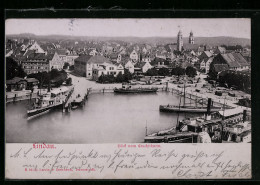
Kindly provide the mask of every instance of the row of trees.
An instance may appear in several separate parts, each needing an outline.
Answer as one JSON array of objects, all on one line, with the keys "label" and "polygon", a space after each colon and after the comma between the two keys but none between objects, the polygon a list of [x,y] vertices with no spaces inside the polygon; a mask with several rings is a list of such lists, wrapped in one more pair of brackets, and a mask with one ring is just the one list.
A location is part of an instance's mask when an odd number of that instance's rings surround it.
[{"label": "row of trees", "polygon": [[196,69],[194,67],[188,66],[185,70],[185,68],[178,67],[174,68],[170,71],[169,69],[165,68],[161,68],[158,70],[154,68],[148,70],[146,73],[147,76],[168,76],[172,75],[179,76],[185,75],[185,74],[190,77],[195,77],[197,73]]},{"label": "row of trees", "polygon": [[74,65],[71,65],[67,62],[65,62],[63,66],[63,69],[68,69],[69,67],[70,70],[74,70]]},{"label": "row of trees", "polygon": [[67,78],[67,74],[64,70],[60,71],[57,70],[57,69],[53,69],[49,72],[41,72],[30,74],[27,76],[30,78],[37,78],[35,79],[39,80],[40,87],[45,86],[47,86],[52,83],[55,83],[56,86],[58,86],[62,84]]},{"label": "row of trees", "polygon": [[241,50],[244,48],[240,45],[233,45],[235,46],[230,45],[232,46],[222,45],[220,46],[223,47],[227,50]]},{"label": "row of trees", "polygon": [[98,82],[101,83],[117,83],[128,82],[133,79],[133,75],[130,73],[128,69],[125,69],[124,74],[123,74],[120,72],[116,77],[113,75],[112,74],[108,75],[102,75],[98,78]]},{"label": "row of trees", "polygon": [[251,76],[249,75],[244,74],[240,73],[225,73],[224,75],[220,75],[218,80],[220,84],[227,85],[229,87],[234,86],[238,88],[240,90],[247,91],[245,92],[250,92],[251,88]]},{"label": "row of trees", "polygon": [[18,63],[10,57],[7,57],[6,60],[6,79],[9,80],[15,77],[19,77],[23,78],[27,75],[26,74],[23,69],[21,65],[18,65]]}]

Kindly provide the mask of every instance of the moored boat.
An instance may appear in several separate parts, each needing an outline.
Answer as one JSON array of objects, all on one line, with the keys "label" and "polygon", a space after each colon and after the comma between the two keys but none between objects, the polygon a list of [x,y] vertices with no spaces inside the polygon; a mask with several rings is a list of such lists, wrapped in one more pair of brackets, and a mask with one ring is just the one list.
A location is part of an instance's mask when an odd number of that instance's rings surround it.
[{"label": "moored boat", "polygon": [[85,102],[85,97],[80,96],[80,94],[78,94],[75,99],[71,102],[71,105],[74,106],[78,107],[83,105]]},{"label": "moored boat", "polygon": [[[189,106],[185,106],[169,105],[160,105],[159,110],[162,112],[181,112],[198,113],[206,113],[207,111],[207,107],[201,107]],[[221,110],[221,107],[211,107],[210,112],[216,112]]]},{"label": "moored boat", "polygon": [[37,98],[30,109],[28,110],[27,111],[27,119],[29,120],[49,112],[52,109],[62,107],[63,103],[64,103],[67,101],[73,90],[73,89],[64,86],[59,88],[58,88],[51,91],[47,93],[40,96],[40,98]]},{"label": "moored boat", "polygon": [[[176,127],[169,129],[153,133],[148,135],[144,138],[144,142],[153,143],[159,142],[172,143],[181,143],[186,142],[193,143],[197,142],[198,143],[202,143],[221,142],[229,140],[226,135],[232,135],[236,131],[240,129],[233,129],[234,125],[238,125],[241,124],[244,129],[245,130],[241,129],[241,132],[236,132],[238,136],[241,133],[246,133],[249,129],[245,125],[246,115],[246,111],[238,107],[238,108],[216,111],[218,112],[210,113],[209,107],[207,112],[204,116],[200,117],[187,118],[177,122]],[[248,142],[249,140],[247,136],[242,139],[238,137],[237,142],[238,139]],[[209,102],[210,105],[210,99]]]},{"label": "moored boat", "polygon": [[132,88],[132,86],[130,85],[122,85],[122,88],[115,88],[114,91],[116,93],[154,93],[158,91],[158,88],[152,88],[154,87],[148,88],[140,88],[142,87],[136,88]]}]

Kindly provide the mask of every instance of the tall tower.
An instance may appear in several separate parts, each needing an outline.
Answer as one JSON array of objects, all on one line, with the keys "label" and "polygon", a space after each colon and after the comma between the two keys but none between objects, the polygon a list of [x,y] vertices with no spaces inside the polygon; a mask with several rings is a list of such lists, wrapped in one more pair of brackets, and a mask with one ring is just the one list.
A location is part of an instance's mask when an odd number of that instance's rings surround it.
[{"label": "tall tower", "polygon": [[177,38],[177,49],[178,51],[182,51],[183,44],[182,35],[181,29],[178,33]]},{"label": "tall tower", "polygon": [[194,44],[195,43],[193,33],[191,30],[189,38],[189,42],[190,44]]}]

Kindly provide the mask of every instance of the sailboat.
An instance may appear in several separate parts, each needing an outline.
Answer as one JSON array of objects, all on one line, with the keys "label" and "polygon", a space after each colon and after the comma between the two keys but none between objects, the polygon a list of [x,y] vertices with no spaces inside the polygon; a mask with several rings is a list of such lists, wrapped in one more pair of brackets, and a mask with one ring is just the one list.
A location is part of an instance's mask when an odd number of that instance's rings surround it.
[{"label": "sailboat", "polygon": [[[205,118],[200,117],[194,118],[187,118],[183,120],[179,121],[179,111],[178,113],[176,126],[166,130],[161,131],[147,135],[144,139],[144,142],[151,143],[156,143],[160,142],[167,143],[194,143],[200,142],[202,141],[198,140],[202,138],[203,142],[211,142],[211,140],[207,132],[206,131],[207,124],[217,124],[217,122],[221,121],[221,120],[217,113],[210,113],[211,105],[211,98],[209,98],[208,101],[207,109],[207,113],[205,114]],[[215,118],[211,119],[211,114]],[[181,98],[179,104],[180,106],[181,104]]]},{"label": "sailboat", "polygon": [[[165,105],[161,105],[159,106],[159,110],[162,112],[180,112],[197,113],[206,113],[207,111],[207,107],[202,105],[203,106],[199,106],[201,107],[196,106],[186,105],[185,102],[186,97],[185,90],[185,81],[184,84],[183,92],[184,98],[183,105],[180,106],[176,105],[169,105],[171,104]],[[211,104],[211,112],[216,112],[222,109],[220,108],[222,107],[213,107]],[[196,105],[197,105],[197,99],[196,101]],[[203,104],[203,101],[202,102]],[[213,102],[212,103],[213,105]]]}]

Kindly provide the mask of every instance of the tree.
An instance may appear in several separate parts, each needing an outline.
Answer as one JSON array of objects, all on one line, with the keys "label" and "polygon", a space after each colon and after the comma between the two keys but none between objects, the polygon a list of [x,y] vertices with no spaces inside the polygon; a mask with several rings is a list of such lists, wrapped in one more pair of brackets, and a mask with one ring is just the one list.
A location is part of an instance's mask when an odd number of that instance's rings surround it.
[{"label": "tree", "polygon": [[74,70],[74,65],[72,65],[68,68],[71,70]]},{"label": "tree", "polygon": [[227,84],[228,87],[234,86],[241,90],[249,92],[251,88],[251,78],[249,74],[237,73],[232,73],[227,71],[223,71],[219,76],[219,80],[218,78],[219,83],[223,84]]},{"label": "tree", "polygon": [[40,87],[44,86],[42,85],[47,85],[49,84],[51,79],[50,74],[51,73],[49,73],[45,71],[46,72],[41,72],[29,74],[28,77],[31,78],[37,78],[35,79],[39,80]]},{"label": "tree", "polygon": [[99,75],[98,82],[103,83],[104,81],[104,75],[103,73],[100,77]]},{"label": "tree", "polygon": [[180,76],[185,74],[185,69],[180,67],[177,67],[172,69],[171,74],[176,76]]},{"label": "tree", "polygon": [[124,72],[124,81],[127,82],[130,80],[132,80],[133,76],[132,75],[128,69],[125,69]]},{"label": "tree", "polygon": [[158,75],[163,76],[169,76],[169,74],[170,74],[168,69],[166,68],[160,68],[158,72]]},{"label": "tree", "polygon": [[225,47],[223,48],[227,49],[227,45],[223,45],[225,44],[221,45],[221,47]]},{"label": "tree", "polygon": [[6,79],[8,80],[13,78],[16,77],[24,78],[26,75],[26,74],[23,69],[21,65],[17,65],[19,64],[13,59],[14,58],[8,57],[6,59]]},{"label": "tree", "polygon": [[150,68],[152,69],[148,69],[146,73],[147,76],[158,76],[158,71],[154,68]]},{"label": "tree", "polygon": [[53,69],[50,71],[50,75],[51,79],[52,79],[60,75],[60,71],[59,73],[58,69]]},{"label": "tree", "polygon": [[190,77],[195,77],[197,73],[196,69],[194,67],[188,66],[185,70],[186,74]]},{"label": "tree", "polygon": [[236,49],[238,50],[242,50],[244,48],[240,45],[236,45]]},{"label": "tree", "polygon": [[70,78],[69,77],[66,81],[67,86],[68,85],[71,85],[72,83],[72,79]]},{"label": "tree", "polygon": [[71,66],[69,64],[68,62],[65,62],[63,68],[64,69],[66,69]]},{"label": "tree", "polygon": [[124,79],[124,75],[120,72],[119,73],[116,77],[116,79],[115,79],[117,83],[119,83],[123,82],[125,78]]}]

